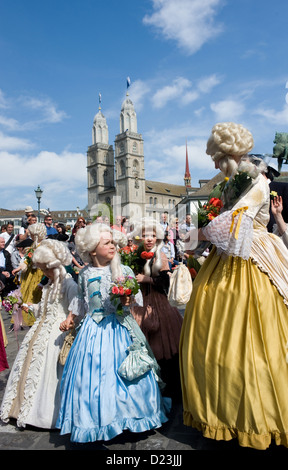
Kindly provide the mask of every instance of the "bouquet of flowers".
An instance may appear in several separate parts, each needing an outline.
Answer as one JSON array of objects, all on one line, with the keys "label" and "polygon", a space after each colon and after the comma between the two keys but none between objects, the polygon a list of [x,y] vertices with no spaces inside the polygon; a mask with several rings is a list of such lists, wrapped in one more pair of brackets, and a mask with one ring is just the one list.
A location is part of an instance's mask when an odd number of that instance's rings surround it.
[{"label": "bouquet of flowers", "polygon": [[139,254],[138,256],[137,250],[132,251],[128,252],[123,249],[120,249],[119,252],[120,257],[121,261],[122,264],[128,266],[135,272],[137,272],[138,268]]},{"label": "bouquet of flowers", "polygon": [[27,251],[25,255],[25,258],[24,259],[27,265],[30,265],[32,263],[32,259],[35,248],[30,247]]},{"label": "bouquet of flowers", "polygon": [[199,228],[206,226],[208,223],[220,214],[220,211],[223,206],[223,202],[218,198],[211,198],[208,203],[202,205],[199,200],[199,206],[197,214],[197,220],[195,225]]},{"label": "bouquet of flowers", "polygon": [[23,301],[20,288],[10,292],[2,301],[2,305],[4,306],[5,311],[12,315],[13,311],[22,306]]},{"label": "bouquet of flowers", "polygon": [[246,191],[251,185],[253,176],[246,171],[239,171],[228,181],[225,187],[223,192],[224,200],[224,208],[229,209],[234,206],[234,205],[238,200],[245,190]]},{"label": "bouquet of flowers", "polygon": [[134,295],[139,291],[140,287],[137,281],[134,277],[130,275],[125,275],[127,276],[122,276],[116,279],[112,284],[110,294],[110,299],[113,304],[117,307],[117,313],[122,315],[123,311],[123,307],[120,301],[119,303],[119,298],[123,296],[130,296]]}]

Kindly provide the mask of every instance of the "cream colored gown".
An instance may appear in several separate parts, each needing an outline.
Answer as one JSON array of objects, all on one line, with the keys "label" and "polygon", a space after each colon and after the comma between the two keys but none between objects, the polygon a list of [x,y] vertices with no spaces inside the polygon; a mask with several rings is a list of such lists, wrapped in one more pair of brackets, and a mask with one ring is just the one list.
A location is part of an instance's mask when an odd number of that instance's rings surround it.
[{"label": "cream colored gown", "polygon": [[276,443],[288,446],[288,365],[286,361],[288,334],[288,251],[280,238],[267,232],[266,227],[269,220],[269,210],[270,198],[267,180],[260,174],[251,188],[232,209],[225,212],[215,219],[203,230],[206,236],[214,245],[212,252],[201,268],[194,282],[192,295],[185,312],[180,343],[180,364],[185,424],[200,429],[206,437],[219,440],[238,439],[240,445],[265,450],[274,438]]}]

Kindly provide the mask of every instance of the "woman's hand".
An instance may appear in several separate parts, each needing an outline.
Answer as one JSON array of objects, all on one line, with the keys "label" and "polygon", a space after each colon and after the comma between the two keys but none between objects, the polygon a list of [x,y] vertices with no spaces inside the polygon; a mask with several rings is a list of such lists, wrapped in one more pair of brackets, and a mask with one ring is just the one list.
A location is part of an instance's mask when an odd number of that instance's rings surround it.
[{"label": "woman's hand", "polygon": [[60,325],[60,329],[62,332],[67,331],[74,328],[75,324],[74,321],[75,315],[74,315],[71,313],[69,313],[66,319]]},{"label": "woman's hand", "polygon": [[148,276],[141,274],[137,274],[136,277],[137,282],[140,283],[151,283],[152,279],[150,276]]},{"label": "woman's hand", "polygon": [[283,204],[282,197],[280,196],[275,196],[271,201],[271,211],[273,215],[277,217],[277,215],[282,214],[283,208]]},{"label": "woman's hand", "polygon": [[125,295],[121,295],[120,297],[120,301],[123,306],[127,306],[131,305],[132,301],[133,303],[134,298],[135,297],[131,295],[129,296]]}]

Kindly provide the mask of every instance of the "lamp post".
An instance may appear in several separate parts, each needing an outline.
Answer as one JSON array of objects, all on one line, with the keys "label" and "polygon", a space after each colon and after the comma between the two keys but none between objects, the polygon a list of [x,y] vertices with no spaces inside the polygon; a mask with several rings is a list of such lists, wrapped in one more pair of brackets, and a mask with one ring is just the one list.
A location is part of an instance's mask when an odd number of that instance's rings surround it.
[{"label": "lamp post", "polygon": [[38,220],[40,223],[40,202],[43,191],[43,189],[42,191],[39,185],[38,186],[36,190],[34,190],[35,192],[38,203]]}]

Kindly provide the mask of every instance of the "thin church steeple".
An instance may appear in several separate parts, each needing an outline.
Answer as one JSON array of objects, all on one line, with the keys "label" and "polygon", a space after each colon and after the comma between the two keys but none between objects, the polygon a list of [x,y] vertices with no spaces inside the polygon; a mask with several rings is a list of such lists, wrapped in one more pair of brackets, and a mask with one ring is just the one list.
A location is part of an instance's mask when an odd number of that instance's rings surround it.
[{"label": "thin church steeple", "polygon": [[188,154],[187,143],[187,139],[186,142],[186,164],[185,169],[184,182],[186,187],[191,187],[191,177],[189,167]]}]

